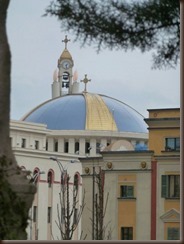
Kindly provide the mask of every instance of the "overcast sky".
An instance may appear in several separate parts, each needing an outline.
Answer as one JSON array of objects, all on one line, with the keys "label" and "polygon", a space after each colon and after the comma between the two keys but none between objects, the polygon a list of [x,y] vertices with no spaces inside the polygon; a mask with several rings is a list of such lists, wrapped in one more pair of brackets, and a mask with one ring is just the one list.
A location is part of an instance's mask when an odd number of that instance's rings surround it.
[{"label": "overcast sky", "polygon": [[[86,46],[81,48],[81,42],[74,42],[74,36],[70,33],[65,33],[61,31],[60,24],[55,17],[42,17],[45,9],[49,4],[51,0],[33,0],[29,1],[21,0],[11,0],[9,5],[7,25],[8,36],[12,55],[12,68],[11,79],[12,83],[11,98],[11,119],[19,119],[36,106],[45,101],[51,98],[51,86],[53,79],[53,73],[57,66],[57,61],[61,54],[64,48],[62,41],[66,34],[71,41],[67,44],[74,61],[74,67],[73,71],[77,70],[79,80],[83,79],[86,73],[91,82],[88,85],[87,91],[107,95],[117,99],[129,105],[141,113],[144,117],[148,117],[147,109],[160,108],[171,108],[180,107],[180,83],[179,64],[176,69],[164,70],[152,70],[152,52],[143,54],[138,50],[126,52],[122,50],[118,51],[113,51],[103,50],[98,54],[93,46]],[[80,85],[81,91],[84,89],[82,82]]]}]

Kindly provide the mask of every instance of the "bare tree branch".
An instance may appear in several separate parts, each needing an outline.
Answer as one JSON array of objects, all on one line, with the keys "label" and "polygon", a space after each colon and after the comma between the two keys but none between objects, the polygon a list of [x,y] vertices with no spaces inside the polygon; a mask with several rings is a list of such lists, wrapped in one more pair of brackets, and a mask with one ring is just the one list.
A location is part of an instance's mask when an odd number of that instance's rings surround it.
[{"label": "bare tree branch", "polygon": [[[71,190],[69,186],[69,182],[70,178],[67,173],[67,170],[62,176],[62,183],[59,194],[60,202],[57,206],[57,220],[55,220],[55,222],[60,232],[62,241],[63,240],[71,240],[73,236],[74,232],[77,228],[81,218],[85,204],[85,191],[84,191],[81,204],[79,207],[79,200],[77,199],[79,190],[78,187],[78,182],[74,182],[74,185],[72,191],[72,198],[70,198],[69,190],[70,191]],[[64,179],[65,177],[66,181]]]}]

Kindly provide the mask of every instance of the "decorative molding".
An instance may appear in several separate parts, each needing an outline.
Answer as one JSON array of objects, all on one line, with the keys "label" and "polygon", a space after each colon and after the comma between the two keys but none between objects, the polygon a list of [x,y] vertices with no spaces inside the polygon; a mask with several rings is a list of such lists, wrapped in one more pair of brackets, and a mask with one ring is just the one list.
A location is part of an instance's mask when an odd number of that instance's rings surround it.
[{"label": "decorative molding", "polygon": [[165,213],[161,216],[159,217],[161,218],[163,222],[180,222],[180,212],[177,210],[173,208],[173,209],[170,210]]},{"label": "decorative molding", "polygon": [[85,167],[85,169],[84,169],[86,174],[90,174],[90,170],[89,167]]},{"label": "decorative molding", "polygon": [[106,167],[108,167],[106,168],[110,170],[114,167],[113,166],[112,162],[107,162]]},{"label": "decorative molding", "polygon": [[144,161],[143,160],[140,164],[140,165],[142,169],[146,169],[147,167],[147,163]]}]

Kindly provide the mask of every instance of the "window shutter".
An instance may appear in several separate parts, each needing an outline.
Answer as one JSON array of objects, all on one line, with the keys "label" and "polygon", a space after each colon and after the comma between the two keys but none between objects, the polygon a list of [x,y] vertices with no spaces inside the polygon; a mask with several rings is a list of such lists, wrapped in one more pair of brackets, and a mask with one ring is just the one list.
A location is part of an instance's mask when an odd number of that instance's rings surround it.
[{"label": "window shutter", "polygon": [[162,183],[161,181],[162,185],[161,192],[161,197],[163,197],[163,198],[168,196],[168,175],[164,175],[160,176],[163,177],[161,179]]}]

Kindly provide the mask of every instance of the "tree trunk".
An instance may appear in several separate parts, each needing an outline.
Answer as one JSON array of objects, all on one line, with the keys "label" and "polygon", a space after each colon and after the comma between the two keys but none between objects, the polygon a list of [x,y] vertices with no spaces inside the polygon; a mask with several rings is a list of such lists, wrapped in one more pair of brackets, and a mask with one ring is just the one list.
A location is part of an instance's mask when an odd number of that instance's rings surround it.
[{"label": "tree trunk", "polygon": [[11,63],[11,55],[6,32],[6,27],[7,11],[9,4],[10,0],[0,0],[0,239],[2,240],[6,239],[7,240],[23,240],[27,238],[26,230],[28,217],[28,212],[33,200],[36,190],[35,186],[30,184],[24,173],[19,169],[12,150],[11,147],[11,143],[9,135],[10,109],[10,85]]}]

